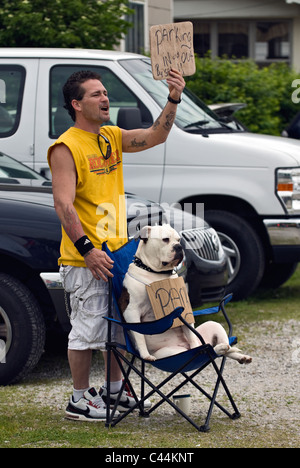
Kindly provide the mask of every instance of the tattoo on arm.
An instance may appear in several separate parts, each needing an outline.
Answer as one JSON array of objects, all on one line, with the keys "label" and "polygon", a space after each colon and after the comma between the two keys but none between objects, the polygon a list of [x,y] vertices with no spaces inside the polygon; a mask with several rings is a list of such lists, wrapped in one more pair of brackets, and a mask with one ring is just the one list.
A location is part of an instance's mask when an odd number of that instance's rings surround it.
[{"label": "tattoo on arm", "polygon": [[62,223],[65,230],[67,234],[74,243],[77,239],[79,235],[80,237],[82,233],[82,227],[76,211],[73,207],[67,207],[63,214],[63,218]]},{"label": "tattoo on arm", "polygon": [[158,127],[159,129],[160,124],[160,120],[162,115],[162,112],[160,115],[154,123],[153,126],[153,130],[155,131]]},{"label": "tattoo on arm", "polygon": [[131,145],[129,145],[133,148],[139,148],[147,146],[147,144],[146,140],[141,141],[137,141],[136,138],[135,139],[131,141]]},{"label": "tattoo on arm", "polygon": [[169,132],[170,131],[172,126],[175,119],[175,112],[171,112],[167,114],[166,119],[166,120],[163,126],[165,130]]},{"label": "tattoo on arm", "polygon": [[[165,131],[169,132],[170,131],[175,119],[176,113],[174,112],[169,112],[165,117],[165,122],[163,123],[163,127]],[[162,115],[163,117],[163,111],[153,125],[153,127],[152,127],[154,131],[158,129],[161,125]]]},{"label": "tattoo on arm", "polygon": [[[140,140],[138,137],[133,138],[130,142],[123,147],[124,148],[131,152],[136,152],[141,151],[144,149],[150,148],[165,141],[171,129],[175,119],[176,112],[170,111],[169,112],[164,109],[154,123],[149,129],[149,131],[144,131],[144,133]],[[132,134],[131,138],[134,136]]]}]

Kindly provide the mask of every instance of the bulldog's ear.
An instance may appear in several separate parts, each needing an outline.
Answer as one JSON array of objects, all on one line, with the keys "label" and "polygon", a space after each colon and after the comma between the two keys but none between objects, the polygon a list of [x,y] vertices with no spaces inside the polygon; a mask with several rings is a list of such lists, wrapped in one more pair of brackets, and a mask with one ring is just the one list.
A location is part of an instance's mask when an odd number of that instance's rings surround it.
[{"label": "bulldog's ear", "polygon": [[150,237],[151,226],[145,226],[141,229],[140,234],[140,239],[144,241],[145,243],[147,242],[149,237]]}]

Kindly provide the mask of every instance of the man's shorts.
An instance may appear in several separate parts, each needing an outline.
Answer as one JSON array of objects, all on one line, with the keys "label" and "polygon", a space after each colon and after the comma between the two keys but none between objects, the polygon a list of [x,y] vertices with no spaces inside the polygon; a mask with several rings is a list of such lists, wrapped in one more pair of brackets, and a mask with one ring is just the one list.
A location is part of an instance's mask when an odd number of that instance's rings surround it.
[{"label": "man's shorts", "polygon": [[[101,279],[96,281],[89,269],[83,267],[63,266],[60,267],[60,274],[65,291],[70,294],[70,298],[71,314],[70,319],[72,327],[69,337],[68,349],[75,350],[100,349],[105,352],[108,329],[108,322],[103,317],[108,316],[108,306],[109,288],[108,283]],[[122,328],[116,325],[112,325],[112,340],[124,343]],[[112,316],[117,319],[114,306]]]}]

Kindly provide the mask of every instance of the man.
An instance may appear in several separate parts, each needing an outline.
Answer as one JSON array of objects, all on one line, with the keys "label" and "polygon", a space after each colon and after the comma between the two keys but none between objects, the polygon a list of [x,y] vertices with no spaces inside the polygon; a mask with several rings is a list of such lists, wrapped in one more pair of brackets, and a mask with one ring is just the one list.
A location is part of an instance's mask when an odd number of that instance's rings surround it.
[{"label": "man", "polygon": [[[76,72],[70,77],[64,87],[65,106],[75,123],[48,150],[48,160],[52,173],[53,192],[55,208],[62,225],[61,256],[59,260],[61,274],[65,290],[69,292],[72,311],[71,319],[72,329],[69,336],[68,356],[73,382],[73,393],[66,411],[67,417],[71,419],[100,420],[105,419],[105,400],[106,392],[105,383],[99,394],[94,388],[90,388],[89,377],[93,349],[101,349],[106,363],[105,345],[107,328],[106,322],[102,317],[106,315],[108,304],[108,278],[113,276],[111,270],[114,264],[101,249],[103,241],[107,241],[109,248],[114,251],[127,242],[126,227],[126,217],[122,162],[122,152],[137,152],[165,142],[172,127],[185,82],[178,71],[171,70],[167,81],[169,88],[169,96],[166,106],[152,127],[146,129],[126,130],[111,126],[100,126],[110,120],[108,95],[99,75],[89,71]],[[122,375],[116,361],[112,358],[111,375],[111,386],[112,398],[120,391]],[[127,410],[121,406],[124,399],[129,405],[135,403],[127,394],[121,399],[118,409]]]}]

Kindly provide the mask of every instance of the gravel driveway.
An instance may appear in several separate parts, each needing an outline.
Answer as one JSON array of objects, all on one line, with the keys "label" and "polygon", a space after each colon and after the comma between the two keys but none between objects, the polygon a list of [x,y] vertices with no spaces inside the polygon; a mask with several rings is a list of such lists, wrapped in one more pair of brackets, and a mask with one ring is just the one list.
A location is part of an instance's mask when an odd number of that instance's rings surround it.
[{"label": "gravel driveway", "polygon": [[[238,407],[243,416],[254,426],[258,424],[280,429],[289,426],[299,434],[300,418],[300,387],[299,382],[300,360],[300,323],[294,319],[284,322],[262,321],[255,324],[251,323],[251,330],[240,330],[243,340],[237,345],[246,353],[254,357],[251,365],[243,366],[232,360],[227,360],[224,377],[234,397]],[[26,385],[24,389],[24,396],[26,400],[26,393],[40,405],[48,405],[50,401],[53,409],[64,411],[72,386],[70,375],[66,362],[65,367],[56,369],[51,366],[51,372],[47,371],[47,362],[33,374],[37,385]],[[51,398],[45,400],[43,386],[38,385],[38,380],[48,376],[53,377],[53,371],[58,375],[50,390]],[[93,366],[91,377],[91,384],[97,386],[104,380],[103,366],[96,362]],[[187,391],[192,394],[192,413],[197,412],[199,398],[190,384]],[[165,404],[161,408],[160,413],[164,415],[175,412],[169,405]],[[159,371],[151,369],[150,378],[154,381],[159,381]],[[212,370],[206,369],[207,380],[210,381],[210,374]],[[27,380],[31,380],[30,376]]]}]

